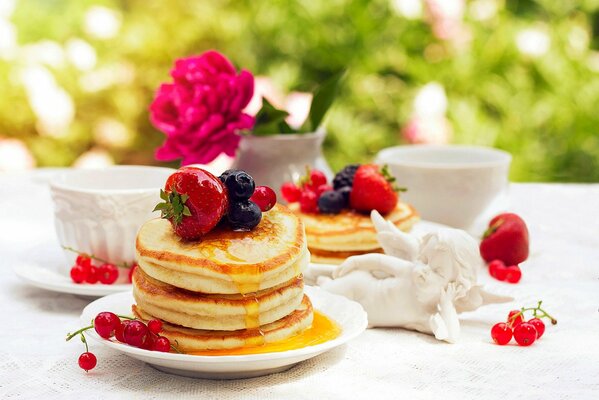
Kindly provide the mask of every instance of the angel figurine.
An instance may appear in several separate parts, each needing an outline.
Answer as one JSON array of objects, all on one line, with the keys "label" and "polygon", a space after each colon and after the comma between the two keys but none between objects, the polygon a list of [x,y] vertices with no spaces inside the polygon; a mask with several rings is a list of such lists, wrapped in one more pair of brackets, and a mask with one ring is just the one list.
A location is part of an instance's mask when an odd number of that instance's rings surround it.
[{"label": "angel figurine", "polygon": [[459,313],[474,310],[483,305],[509,301],[513,298],[490,294],[477,285],[477,269],[481,262],[476,241],[461,229],[442,228],[419,239],[398,229],[395,225],[387,221],[376,211],[372,211],[371,217],[377,232],[377,238],[385,254],[368,254],[350,257],[341,266],[322,266],[310,272],[308,278],[315,279],[317,285],[330,292],[345,296],[360,303],[367,312],[370,327],[400,327],[434,335],[437,339],[453,343],[458,340],[460,333]]}]

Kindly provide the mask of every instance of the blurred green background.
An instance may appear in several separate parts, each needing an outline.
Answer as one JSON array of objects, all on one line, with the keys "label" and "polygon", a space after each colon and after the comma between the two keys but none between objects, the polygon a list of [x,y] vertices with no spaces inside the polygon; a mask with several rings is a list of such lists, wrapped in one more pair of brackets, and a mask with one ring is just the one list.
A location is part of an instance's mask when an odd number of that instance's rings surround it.
[{"label": "blurred green background", "polygon": [[599,39],[599,0],[362,0],[189,1],[185,0],[0,0],[0,167],[64,166],[89,162],[156,164],[153,152],[165,137],[148,122],[148,106],[159,83],[167,80],[173,59],[217,48],[238,66],[259,75],[265,93],[284,98],[287,93],[311,91],[315,85],[343,67],[350,68],[343,89],[325,124],[329,133],[325,146],[326,157],[335,170],[350,162],[368,160],[382,148],[401,143],[464,143],[494,146],[513,153],[512,180],[599,182]]}]

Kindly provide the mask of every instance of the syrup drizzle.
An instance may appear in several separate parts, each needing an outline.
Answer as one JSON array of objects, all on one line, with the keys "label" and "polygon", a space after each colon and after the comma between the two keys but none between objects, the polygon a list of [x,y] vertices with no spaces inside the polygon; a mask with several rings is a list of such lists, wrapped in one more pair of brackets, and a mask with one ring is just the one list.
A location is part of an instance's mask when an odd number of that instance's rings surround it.
[{"label": "syrup drizzle", "polygon": [[246,331],[251,334],[246,336],[245,342],[245,346],[251,347],[262,346],[265,342],[264,335],[260,325],[260,318],[259,301],[256,294],[260,288],[261,274],[259,267],[255,266],[249,277],[249,281],[247,277],[235,275],[231,275],[231,278],[237,287],[240,294],[242,294],[247,301],[244,304],[246,313],[245,318]]},{"label": "syrup drizzle", "polygon": [[192,355],[211,356],[239,355],[258,354],[276,352],[280,352],[298,349],[323,343],[336,338],[342,333],[341,328],[333,321],[323,314],[318,311],[314,311],[314,317],[312,325],[302,332],[287,339],[270,343],[264,343],[257,345],[247,345],[239,348],[229,349],[206,350],[202,351],[187,353]]}]

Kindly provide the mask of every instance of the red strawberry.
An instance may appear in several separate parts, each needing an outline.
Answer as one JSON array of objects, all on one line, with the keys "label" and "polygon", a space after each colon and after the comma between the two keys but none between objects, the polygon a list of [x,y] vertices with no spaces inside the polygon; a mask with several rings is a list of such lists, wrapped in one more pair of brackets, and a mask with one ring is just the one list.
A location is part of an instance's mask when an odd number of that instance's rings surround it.
[{"label": "red strawberry", "polygon": [[200,168],[194,167],[183,167],[171,175],[167,180],[164,191],[161,191],[161,198],[165,201],[156,206],[154,210],[160,210],[163,218],[168,219],[177,235],[186,240],[197,240],[215,227],[224,215],[228,207],[228,200],[226,190],[221,181],[212,174]]},{"label": "red strawberry", "polygon": [[497,259],[502,261],[508,266],[516,265],[524,261],[528,258],[529,250],[529,236],[527,227],[524,221],[518,215],[511,213],[505,213],[497,216],[490,221],[489,226],[480,244],[480,253],[483,259],[488,262]]},{"label": "red strawberry", "polygon": [[394,185],[395,178],[391,176],[386,165],[381,170],[380,166],[369,164],[359,166],[354,176],[353,185],[350,195],[350,207],[358,211],[369,212],[372,210],[376,210],[383,214],[389,213],[396,207],[398,200],[398,190],[406,190],[397,188]]}]

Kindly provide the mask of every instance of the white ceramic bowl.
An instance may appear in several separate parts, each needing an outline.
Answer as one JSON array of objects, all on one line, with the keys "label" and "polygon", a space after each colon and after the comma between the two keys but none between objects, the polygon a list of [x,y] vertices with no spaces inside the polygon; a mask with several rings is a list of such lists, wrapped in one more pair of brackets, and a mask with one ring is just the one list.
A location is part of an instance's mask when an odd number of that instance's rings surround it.
[{"label": "white ceramic bowl", "polygon": [[376,162],[380,164],[388,164],[392,172],[396,177],[399,185],[407,187],[408,191],[401,194],[402,199],[414,206],[424,219],[467,230],[501,195],[506,193],[508,186],[508,176],[511,157],[509,153],[492,148],[456,145],[410,145],[387,148],[377,155]]},{"label": "white ceramic bowl", "polygon": [[[55,211],[55,226],[58,239],[61,245],[73,248],[79,251],[93,254],[114,263],[131,262],[135,260],[134,242],[137,232],[142,223],[160,214],[151,212],[160,199],[159,193],[169,175],[173,173],[174,169],[145,166],[115,166],[101,169],[66,170],[51,179],[50,185]],[[65,250],[67,261],[65,270],[73,264],[76,254]]]}]

